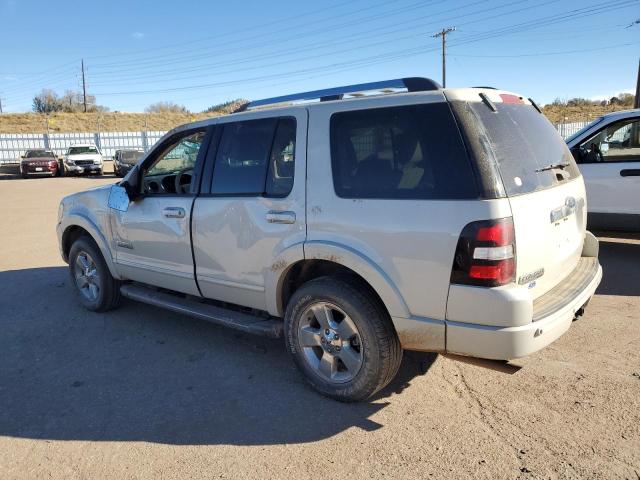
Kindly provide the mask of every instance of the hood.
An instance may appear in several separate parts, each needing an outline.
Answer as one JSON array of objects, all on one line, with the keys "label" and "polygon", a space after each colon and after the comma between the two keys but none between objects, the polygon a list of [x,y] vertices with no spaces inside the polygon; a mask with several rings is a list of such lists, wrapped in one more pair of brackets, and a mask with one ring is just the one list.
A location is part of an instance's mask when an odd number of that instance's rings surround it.
[{"label": "hood", "polygon": [[52,157],[31,157],[29,158],[25,158],[21,160],[21,163],[43,163],[43,162],[47,163],[52,161],[57,163],[57,159]]},{"label": "hood", "polygon": [[101,159],[102,155],[98,153],[87,153],[85,154],[75,154],[67,155],[68,160],[90,160]]}]

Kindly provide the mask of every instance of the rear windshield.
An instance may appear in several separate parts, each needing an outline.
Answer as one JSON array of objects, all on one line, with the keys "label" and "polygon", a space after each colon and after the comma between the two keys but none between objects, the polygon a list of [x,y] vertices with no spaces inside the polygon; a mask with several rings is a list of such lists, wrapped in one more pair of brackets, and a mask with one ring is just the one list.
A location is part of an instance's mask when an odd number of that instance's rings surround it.
[{"label": "rear windshield", "polygon": [[511,196],[524,194],[551,187],[579,176],[580,174],[573,158],[565,142],[545,116],[529,105],[523,104],[496,103],[497,112],[492,111],[484,102],[471,102],[469,104],[484,128],[487,139],[495,157],[506,195]]},{"label": "rear windshield", "polygon": [[459,131],[448,104],[444,102],[437,103],[341,112],[331,116],[331,151],[334,186],[337,196],[345,198],[416,199],[466,199],[479,197],[473,172]]},{"label": "rear windshield", "polygon": [[27,151],[25,157],[28,158],[40,158],[49,157],[53,158],[54,156],[53,152],[44,150],[29,150],[31,151]]},{"label": "rear windshield", "polygon": [[86,154],[93,154],[98,153],[96,147],[86,146],[82,146],[84,147],[70,147],[69,150],[69,155]]}]

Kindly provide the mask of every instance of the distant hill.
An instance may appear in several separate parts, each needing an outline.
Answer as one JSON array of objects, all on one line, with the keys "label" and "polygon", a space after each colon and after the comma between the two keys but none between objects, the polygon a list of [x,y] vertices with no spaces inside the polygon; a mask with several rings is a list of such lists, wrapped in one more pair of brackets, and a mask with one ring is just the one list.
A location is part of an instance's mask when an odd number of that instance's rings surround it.
[{"label": "distant hill", "polygon": [[550,104],[542,107],[543,112],[549,119],[553,123],[567,123],[587,121],[591,121],[604,114],[616,111],[625,110],[633,108],[632,104],[628,105],[608,104],[610,105],[573,105],[575,106]]},{"label": "distant hill", "polygon": [[108,113],[66,113],[60,112],[47,115],[33,113],[15,114],[0,114],[0,133],[46,133],[48,129],[51,133],[64,132],[128,131],[165,131],[182,124],[216,116],[218,113],[198,113],[194,114],[186,113],[122,113],[118,112]]},{"label": "distant hill", "polygon": [[166,131],[183,124],[230,113],[236,110],[246,103],[246,100],[238,99],[212,106],[202,113],[176,112],[166,111],[151,113],[95,112],[84,113],[74,112],[57,112],[48,114],[30,113],[15,114],[11,113],[0,114],[0,133],[4,134],[25,133],[50,133],[133,131]]},{"label": "distant hill", "polygon": [[[166,131],[178,125],[230,113],[245,101],[235,100],[211,107],[204,113],[173,112],[149,113],[98,112],[84,113],[68,113],[60,112],[47,115],[32,113],[15,114],[11,113],[0,114],[0,133],[44,133],[48,130],[53,133],[111,131]],[[541,108],[552,123],[566,123],[592,120],[605,113],[632,108],[633,96],[629,95],[623,102],[615,102],[604,105],[584,99],[558,100]]]}]

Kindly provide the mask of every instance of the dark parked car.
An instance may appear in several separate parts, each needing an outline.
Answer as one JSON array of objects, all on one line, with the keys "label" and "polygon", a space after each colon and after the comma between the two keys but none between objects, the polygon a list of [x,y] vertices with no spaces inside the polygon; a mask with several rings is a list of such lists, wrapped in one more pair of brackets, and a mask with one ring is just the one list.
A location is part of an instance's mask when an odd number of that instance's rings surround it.
[{"label": "dark parked car", "polygon": [[124,177],[128,172],[138,161],[144,152],[136,150],[116,150],[114,156],[114,171],[115,175],[120,177]]},{"label": "dark parked car", "polygon": [[20,171],[23,178],[27,178],[30,174],[37,175],[44,175],[57,176],[59,173],[59,165],[58,160],[53,151],[42,149],[35,149],[33,150],[27,150],[21,158]]}]

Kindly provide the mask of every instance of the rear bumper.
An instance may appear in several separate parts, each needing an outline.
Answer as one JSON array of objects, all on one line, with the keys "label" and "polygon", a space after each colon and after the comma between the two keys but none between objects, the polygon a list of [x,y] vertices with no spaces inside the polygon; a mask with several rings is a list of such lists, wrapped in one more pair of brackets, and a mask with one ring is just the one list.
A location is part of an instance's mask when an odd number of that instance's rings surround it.
[{"label": "rear bumper", "polygon": [[551,344],[569,329],[577,311],[583,307],[593,295],[602,278],[602,269],[596,257],[582,257],[580,266],[576,269],[573,281],[554,290],[533,304],[532,320],[523,325],[507,327],[451,321],[446,321],[446,352],[489,359],[506,360],[527,356]]}]

